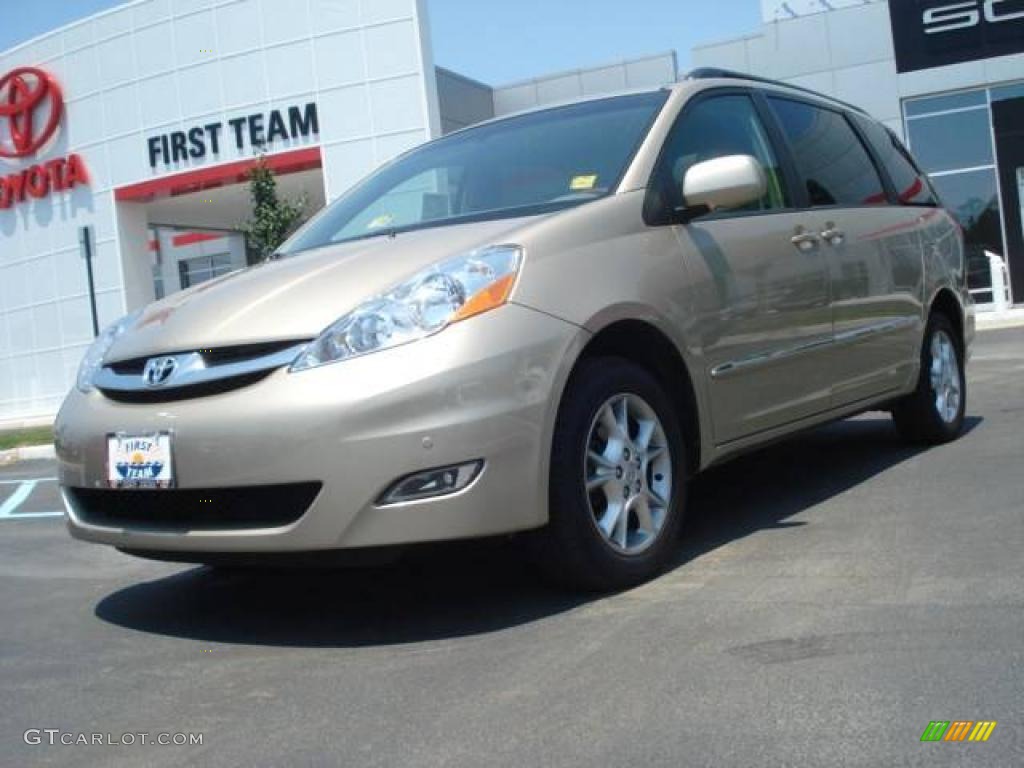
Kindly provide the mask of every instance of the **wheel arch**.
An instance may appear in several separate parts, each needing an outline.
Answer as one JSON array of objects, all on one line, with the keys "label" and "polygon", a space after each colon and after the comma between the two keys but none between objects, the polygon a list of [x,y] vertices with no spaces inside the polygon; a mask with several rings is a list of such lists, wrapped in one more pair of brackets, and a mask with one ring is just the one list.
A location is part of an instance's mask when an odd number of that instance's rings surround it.
[{"label": "wheel arch", "polygon": [[965,315],[964,309],[959,299],[954,291],[947,287],[942,287],[936,291],[929,304],[928,317],[937,312],[946,316],[954,326],[962,350],[966,348]]},{"label": "wheel arch", "polygon": [[609,323],[592,334],[573,363],[571,372],[562,393],[563,398],[574,373],[582,361],[598,357],[619,357],[641,366],[653,374],[674,402],[681,418],[686,442],[687,470],[690,475],[696,473],[701,467],[702,449],[701,445],[702,427],[695,380],[680,350],[667,334],[649,321],[637,319],[620,319]]}]

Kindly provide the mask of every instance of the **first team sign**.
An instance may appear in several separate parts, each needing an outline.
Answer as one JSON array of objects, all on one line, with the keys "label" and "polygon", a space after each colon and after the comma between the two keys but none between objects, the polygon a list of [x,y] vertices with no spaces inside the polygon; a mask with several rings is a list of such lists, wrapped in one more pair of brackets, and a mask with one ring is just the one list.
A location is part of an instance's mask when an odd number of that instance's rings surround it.
[{"label": "first team sign", "polygon": [[[35,67],[19,67],[0,77],[0,159],[15,160],[31,157],[50,146],[59,129],[63,114],[63,97],[59,85],[51,75]],[[76,153],[37,164],[0,177],[0,209],[6,209],[29,198],[42,199],[55,192],[66,191],[80,184],[88,184],[88,175],[83,159]]]}]

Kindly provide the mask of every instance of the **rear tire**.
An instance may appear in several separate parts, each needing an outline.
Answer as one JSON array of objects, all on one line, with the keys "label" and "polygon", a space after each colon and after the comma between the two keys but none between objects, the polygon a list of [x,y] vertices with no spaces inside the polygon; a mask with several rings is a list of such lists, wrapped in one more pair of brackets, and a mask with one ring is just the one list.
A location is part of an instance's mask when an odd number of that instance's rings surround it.
[{"label": "rear tire", "polygon": [[670,560],[684,514],[685,476],[685,442],[676,408],[657,380],[643,368],[621,358],[608,357],[582,360],[571,378],[559,410],[554,433],[549,482],[550,524],[534,537],[534,549],[544,573],[564,586],[591,591],[606,591],[632,586],[656,576]]},{"label": "rear tire", "polygon": [[906,441],[924,444],[943,444],[956,439],[963,430],[967,390],[966,384],[963,343],[950,320],[943,314],[933,313],[929,320],[921,353],[921,368],[917,387],[913,393],[894,404],[892,415],[897,431]]}]

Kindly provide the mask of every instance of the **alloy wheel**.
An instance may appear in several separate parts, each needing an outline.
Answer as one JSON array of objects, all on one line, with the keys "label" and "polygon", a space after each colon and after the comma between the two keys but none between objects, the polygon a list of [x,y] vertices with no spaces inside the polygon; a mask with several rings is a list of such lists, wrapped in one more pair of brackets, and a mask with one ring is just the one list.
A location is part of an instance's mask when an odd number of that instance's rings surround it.
[{"label": "alloy wheel", "polygon": [[598,410],[589,430],[584,468],[584,480],[587,498],[593,522],[606,543],[621,555],[636,555],[649,548],[662,531],[672,502],[672,457],[664,429],[654,409],[636,394],[624,393],[609,398]]},{"label": "alloy wheel", "polygon": [[946,331],[940,330],[933,335],[931,343],[931,369],[930,374],[932,389],[935,395],[935,408],[940,418],[947,424],[955,422],[959,414],[962,395],[960,369],[956,347]]}]

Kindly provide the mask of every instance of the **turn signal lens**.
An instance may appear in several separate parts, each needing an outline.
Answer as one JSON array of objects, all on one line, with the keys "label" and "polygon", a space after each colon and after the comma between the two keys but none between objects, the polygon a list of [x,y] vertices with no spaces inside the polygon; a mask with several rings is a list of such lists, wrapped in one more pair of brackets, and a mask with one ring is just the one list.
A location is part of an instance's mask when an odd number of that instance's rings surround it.
[{"label": "turn signal lens", "polygon": [[451,320],[452,323],[469,318],[501,306],[506,303],[512,291],[515,280],[515,274],[508,274],[494,282],[467,299],[460,309],[454,314]]}]

